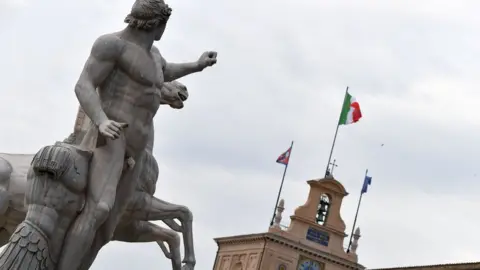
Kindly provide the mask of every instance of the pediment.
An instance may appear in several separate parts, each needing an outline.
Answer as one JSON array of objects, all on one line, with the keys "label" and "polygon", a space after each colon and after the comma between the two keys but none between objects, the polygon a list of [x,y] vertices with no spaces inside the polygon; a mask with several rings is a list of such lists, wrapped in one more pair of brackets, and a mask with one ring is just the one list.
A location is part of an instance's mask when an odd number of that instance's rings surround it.
[{"label": "pediment", "polygon": [[348,193],[345,188],[340,182],[333,178],[324,178],[322,179],[318,179],[310,180],[309,179],[308,184],[313,187],[320,187],[336,193],[338,193],[344,196],[348,195]]}]

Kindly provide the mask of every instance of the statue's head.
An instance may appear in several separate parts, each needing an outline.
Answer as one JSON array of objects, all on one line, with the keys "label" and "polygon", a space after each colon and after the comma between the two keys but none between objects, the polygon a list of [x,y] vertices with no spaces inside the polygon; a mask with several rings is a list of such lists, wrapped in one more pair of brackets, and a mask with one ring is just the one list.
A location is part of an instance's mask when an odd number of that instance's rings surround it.
[{"label": "statue's head", "polygon": [[136,0],[131,10],[130,14],[126,17],[124,21],[132,28],[153,33],[156,41],[160,40],[165,30],[167,22],[170,16],[172,9],[162,0]]},{"label": "statue's head", "polygon": [[171,107],[175,109],[180,109],[184,107],[184,103],[188,98],[188,91],[186,86],[181,83],[177,81],[171,81],[173,82],[168,82],[164,83],[162,89],[160,90],[161,92],[161,104],[167,104]]}]

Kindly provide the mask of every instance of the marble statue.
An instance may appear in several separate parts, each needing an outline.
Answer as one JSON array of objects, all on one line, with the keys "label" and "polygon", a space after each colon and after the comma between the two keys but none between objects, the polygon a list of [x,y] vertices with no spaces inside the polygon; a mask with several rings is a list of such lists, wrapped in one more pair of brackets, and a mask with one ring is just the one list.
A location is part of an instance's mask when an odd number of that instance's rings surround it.
[{"label": "marble statue", "polygon": [[[146,231],[147,234],[150,230],[162,230],[163,228],[143,221],[152,221],[161,220],[175,231],[183,233],[185,259],[183,261],[186,263],[183,269],[192,269],[195,263],[194,247],[193,242],[192,214],[187,207],[170,203],[159,199],[153,196],[156,186],[156,180],[158,177],[158,166],[156,161],[152,154],[154,141],[154,130],[152,125],[146,144],[146,149],[142,158],[137,166],[141,166],[141,173],[146,176],[137,181],[137,187],[123,214],[114,236],[114,239],[122,233],[127,237],[131,237],[132,229]],[[161,104],[166,104],[175,109],[183,108],[183,103],[188,97],[188,92],[185,86],[175,81],[170,83],[165,83],[161,89]],[[83,141],[82,137],[87,133],[91,121],[80,107],[74,132],[67,140],[71,140],[72,136],[77,142]],[[103,244],[93,247],[89,254],[81,265],[80,269],[88,269],[92,263],[101,247],[107,243],[105,241]],[[168,255],[164,246],[160,245],[165,254],[172,260],[173,269],[180,269],[181,263],[179,258],[180,254],[177,250],[173,250],[170,244],[169,248],[172,252]],[[181,225],[177,224],[174,219],[180,220]],[[138,240],[135,237],[135,241],[152,241],[150,240]]]},{"label": "marble statue", "polygon": [[[28,270],[32,269],[61,270],[79,270],[88,269],[103,246],[113,239],[134,242],[152,240],[152,231],[172,244],[170,252],[165,252],[172,260],[173,269],[194,269],[195,257],[193,248],[192,215],[188,208],[168,203],[153,197],[153,192],[138,189],[138,181],[146,171],[155,174],[156,162],[150,152],[153,145],[153,118],[161,104],[167,104],[175,108],[182,108],[187,96],[181,91],[174,91],[165,84],[213,65],[217,62],[217,53],[212,51],[204,52],[196,62],[178,64],[167,62],[152,43],[161,39],[172,10],[161,0],[136,0],[130,13],[125,20],[127,27],[119,32],[102,35],[93,44],[90,55],[75,87],[75,92],[85,117],[91,122],[83,133],[75,134],[66,141],[43,147],[34,155],[27,172],[27,179],[24,190],[26,210],[25,219],[16,227],[0,257],[0,270]],[[172,230],[182,232],[185,244],[183,267],[178,257],[177,239],[172,232],[151,224],[149,220],[163,220]],[[4,161],[3,165],[7,171],[13,165]],[[0,188],[0,195],[8,194],[7,190]],[[4,172],[0,181],[7,182],[6,177]],[[173,219],[178,219],[182,224],[177,224]],[[3,203],[0,210],[6,209]],[[74,140],[81,141],[77,145]]]},{"label": "marble statue", "polygon": [[[155,188],[158,175],[158,165],[152,154],[154,134],[152,133],[148,140],[144,156],[138,165],[142,164],[141,176],[137,179],[134,195],[129,202],[111,240],[129,242],[157,242],[167,258],[172,260],[172,269],[181,269],[180,246],[180,241],[176,232],[182,232],[184,236],[185,252],[193,255],[195,261],[193,249],[192,215],[187,207],[166,202],[154,197]],[[27,207],[24,203],[26,188],[31,182],[27,183],[27,173],[30,168],[30,164],[35,155],[15,154],[0,154],[0,246],[5,245],[13,232],[17,235],[22,231],[14,229],[25,219]],[[178,82],[164,83],[162,90],[162,104],[168,104],[173,108],[183,108],[183,102],[188,96],[187,88]],[[75,126],[75,131],[64,142],[75,145],[75,141],[81,141],[90,122],[80,107]],[[22,265],[14,265],[24,261],[33,267],[32,261],[19,260],[15,250],[11,250],[0,255],[0,265],[6,269],[24,269]],[[45,196],[43,200],[45,212],[58,211],[58,206],[48,204],[48,200],[52,201],[51,197]],[[152,220],[161,220],[174,230],[170,230],[151,223]],[[95,257],[85,258],[81,269],[88,269]],[[58,253],[53,252],[49,256],[55,263]],[[26,248],[24,251],[33,257],[32,247],[29,252]],[[55,237],[60,238],[65,235],[55,233]],[[182,225],[177,224],[173,219],[178,219]],[[18,242],[20,237],[11,237]],[[168,251],[163,242],[168,244]],[[49,269],[46,264],[42,269]],[[32,220],[34,224],[43,225]],[[35,209],[34,213],[41,213]],[[35,180],[32,182],[43,183]],[[16,241],[9,245],[15,245]],[[49,237],[46,241],[51,242]]]},{"label": "marble statue", "polygon": [[[93,151],[92,160],[89,169],[89,182],[86,201],[84,207],[67,234],[58,267],[59,270],[77,269],[81,263],[81,259],[97,249],[110,239],[125,207],[134,189],[134,179],[138,177],[140,166],[135,166],[135,161],[140,160],[145,148],[148,135],[152,126],[152,120],[160,104],[154,94],[157,88],[161,88],[165,81],[171,81],[201,70],[216,63],[216,52],[205,52],[197,62],[179,64],[167,63],[153,43],[161,39],[172,10],[161,0],[137,0],[125,20],[128,26],[122,31],[101,36],[95,42],[75,89],[80,105],[93,123],[80,145]],[[185,262],[191,266],[195,262]]]}]

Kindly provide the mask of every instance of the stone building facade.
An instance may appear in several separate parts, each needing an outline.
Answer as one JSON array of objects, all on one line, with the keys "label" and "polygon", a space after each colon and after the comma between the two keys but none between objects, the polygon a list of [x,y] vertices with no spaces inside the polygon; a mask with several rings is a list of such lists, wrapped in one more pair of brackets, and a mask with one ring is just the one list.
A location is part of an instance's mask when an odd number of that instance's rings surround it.
[{"label": "stone building facade", "polygon": [[331,177],[308,181],[310,190],[306,203],[294,210],[288,229],[280,226],[284,204],[283,199],[278,206],[275,221],[266,233],[254,234],[217,238],[218,250],[213,270],[292,270],[296,269],[305,270],[341,270],[345,269],[362,270],[366,268],[358,263],[358,257],[356,253],[360,232],[357,228],[349,253],[344,248],[344,241],[347,236],[345,232],[345,224],[340,214],[342,200],[348,193],[340,182]]},{"label": "stone building facade", "polygon": [[[215,238],[218,248],[213,270],[363,270],[367,269],[358,262],[357,248],[360,235],[360,229],[356,228],[349,250],[343,248],[349,244],[345,239],[347,235],[345,231],[345,224],[340,214],[342,199],[349,194],[340,182],[331,177],[327,178],[307,181],[310,187],[310,191],[307,200],[304,205],[298,207],[290,218],[289,228],[284,228],[280,225],[284,208],[284,201],[280,200],[275,217],[274,222],[267,232],[264,233]],[[370,270],[480,270],[480,262],[431,265],[375,269]]]}]

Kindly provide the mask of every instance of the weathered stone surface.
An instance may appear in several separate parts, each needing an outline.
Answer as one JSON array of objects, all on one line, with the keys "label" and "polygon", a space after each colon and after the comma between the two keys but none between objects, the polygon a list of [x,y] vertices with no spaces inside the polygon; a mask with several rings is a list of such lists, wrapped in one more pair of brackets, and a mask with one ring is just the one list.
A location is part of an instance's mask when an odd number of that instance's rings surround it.
[{"label": "weathered stone surface", "polygon": [[37,269],[42,270],[53,269],[54,265],[52,261],[48,247],[48,239],[39,228],[27,220],[21,223],[11,237],[9,242],[0,256],[0,270],[29,269]]}]

